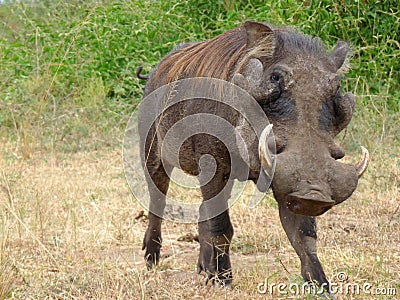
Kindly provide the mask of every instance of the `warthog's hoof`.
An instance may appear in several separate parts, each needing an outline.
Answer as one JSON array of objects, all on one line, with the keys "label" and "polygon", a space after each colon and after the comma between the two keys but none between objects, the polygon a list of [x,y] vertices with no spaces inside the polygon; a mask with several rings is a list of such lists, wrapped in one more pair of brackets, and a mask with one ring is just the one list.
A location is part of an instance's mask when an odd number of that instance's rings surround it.
[{"label": "warthog's hoof", "polygon": [[149,233],[148,229],[145,234],[145,236],[143,242],[142,250],[146,250],[145,253],[144,257],[146,262],[147,269],[150,270],[153,266],[158,264],[159,262],[160,257],[161,239],[160,235],[156,234],[155,232],[151,232],[152,234]]},{"label": "warthog's hoof", "polygon": [[230,261],[229,254],[225,253],[224,246],[216,246],[215,243],[207,243],[206,245],[202,245],[200,252],[197,268],[197,272],[200,274],[203,270],[206,274],[206,280],[205,284],[207,285],[210,280],[215,288],[219,288],[222,287],[227,288],[231,288],[232,274],[231,265]]}]

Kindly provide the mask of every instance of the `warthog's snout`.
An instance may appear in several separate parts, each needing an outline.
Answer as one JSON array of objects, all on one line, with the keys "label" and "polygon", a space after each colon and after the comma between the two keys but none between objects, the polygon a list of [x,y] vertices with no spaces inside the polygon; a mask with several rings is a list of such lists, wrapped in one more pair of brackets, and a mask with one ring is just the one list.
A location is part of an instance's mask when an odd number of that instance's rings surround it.
[{"label": "warthog's snout", "polygon": [[[274,175],[272,186],[274,195],[278,201],[284,202],[291,211],[297,214],[312,216],[317,216],[322,214],[334,206],[349,198],[356,188],[359,179],[367,167],[369,158],[368,151],[362,146],[362,156],[356,165],[346,164],[324,155],[324,151],[315,152],[312,156],[305,156],[296,151],[286,151],[275,156],[276,162],[276,169]],[[266,168],[270,165],[265,163],[266,159],[261,159]],[[259,155],[263,155],[262,151]]]},{"label": "warthog's snout", "polygon": [[335,201],[332,200],[331,195],[327,193],[330,189],[329,187],[325,187],[325,188],[321,185],[310,184],[304,181],[300,182],[301,187],[296,191],[289,194],[286,198],[287,205],[290,210],[295,213],[305,215],[319,215],[325,212],[335,205]]}]

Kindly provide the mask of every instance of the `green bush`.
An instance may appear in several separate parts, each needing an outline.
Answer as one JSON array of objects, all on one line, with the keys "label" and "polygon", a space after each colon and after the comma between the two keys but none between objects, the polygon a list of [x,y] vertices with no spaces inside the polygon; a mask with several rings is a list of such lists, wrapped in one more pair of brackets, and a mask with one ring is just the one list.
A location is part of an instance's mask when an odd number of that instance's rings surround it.
[{"label": "green bush", "polygon": [[63,1],[37,0],[33,1],[10,1],[0,4],[0,77],[0,122],[2,133],[11,138],[19,138],[26,135],[32,136],[34,141],[55,144],[71,143],[78,146],[80,140],[91,136],[92,132],[107,136],[116,128],[122,129],[129,115],[140,100],[144,84],[135,77],[136,68],[141,65],[148,71],[179,42],[209,39],[250,19],[276,24],[293,26],[307,34],[321,37],[330,47],[339,39],[350,41],[353,49],[352,69],[349,74],[348,87],[364,95],[378,95],[378,97],[361,97],[362,103],[366,108],[373,99],[373,105],[394,113],[399,112],[400,83],[399,5],[397,1],[312,1],[283,0],[279,1],[203,1],[186,0],[166,1],[113,0],[105,1]]}]

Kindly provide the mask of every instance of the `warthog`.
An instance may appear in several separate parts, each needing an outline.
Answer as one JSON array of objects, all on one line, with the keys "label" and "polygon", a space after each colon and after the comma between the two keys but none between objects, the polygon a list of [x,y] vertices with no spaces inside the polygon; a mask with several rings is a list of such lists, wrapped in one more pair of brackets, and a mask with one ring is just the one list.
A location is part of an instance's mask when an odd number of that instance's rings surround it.
[{"label": "warthog", "polygon": [[[181,44],[165,57],[148,76],[138,75],[147,80],[144,96],[164,85],[180,79],[201,77],[216,78],[230,82],[248,92],[258,103],[272,124],[276,146],[275,151],[271,150],[270,125],[255,142],[246,141],[246,133],[242,134],[249,151],[249,159],[245,161],[250,170],[246,179],[255,181],[260,190],[265,191],[268,187],[259,182],[261,177],[270,176],[271,164],[275,159],[276,167],[271,186],[274,196],[278,203],[281,223],[290,241],[301,261],[301,274],[306,281],[315,281],[329,289],[329,284],[316,252],[316,217],[349,198],[356,188],[360,177],[367,167],[368,153],[365,147],[359,163],[353,165],[340,162],[346,153],[334,142],[334,137],[349,124],[355,105],[355,96],[351,93],[341,94],[341,80],[349,50],[346,42],[339,42],[329,55],[319,39],[306,36],[286,27],[278,27],[256,22],[247,22],[241,26],[226,32],[209,41]],[[211,180],[201,186],[203,204],[219,194],[221,203],[227,207],[226,202],[230,195],[230,176],[235,167],[231,165],[230,153],[224,143],[214,136],[207,134],[199,134],[189,137],[181,146],[179,153],[179,163],[173,164],[168,159],[162,160],[161,145],[168,129],[185,116],[201,112],[222,116],[243,133],[243,123],[239,114],[229,107],[206,99],[197,99],[193,101],[185,101],[169,108],[154,124],[149,132],[141,133],[143,163],[150,194],[150,207],[148,227],[144,239],[145,259],[149,268],[158,262],[160,255],[162,218],[170,179],[168,175],[175,166],[190,174],[198,177],[200,171],[199,158],[208,153],[214,157],[217,168]],[[222,213],[209,219],[202,219],[198,224],[200,251],[198,262],[198,272],[205,271],[208,279],[226,286],[230,285],[232,277],[229,248],[234,231],[227,208]],[[236,136],[232,134],[230,139],[234,140]],[[203,214],[208,214],[205,207]]]}]

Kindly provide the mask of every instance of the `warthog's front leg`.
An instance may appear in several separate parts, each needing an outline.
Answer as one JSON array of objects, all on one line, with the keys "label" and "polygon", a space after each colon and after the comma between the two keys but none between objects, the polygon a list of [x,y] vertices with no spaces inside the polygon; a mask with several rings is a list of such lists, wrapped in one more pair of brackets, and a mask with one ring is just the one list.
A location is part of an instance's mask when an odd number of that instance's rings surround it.
[{"label": "warthog's front leg", "polygon": [[324,272],[321,264],[317,256],[316,245],[317,234],[316,233],[316,222],[315,217],[296,214],[292,213],[284,204],[279,203],[279,207],[280,219],[284,229],[290,241],[301,261],[301,274],[305,281],[312,282],[317,282],[322,287],[329,291],[329,283]]},{"label": "warthog's front leg", "polygon": [[233,230],[228,211],[227,203],[232,187],[232,183],[225,180],[219,174],[215,174],[214,178],[202,188],[202,192],[204,200],[200,209],[200,219],[205,221],[198,222],[199,230],[200,252],[198,262],[198,273],[205,271],[207,277],[206,284],[210,279],[214,285],[220,285],[226,287],[230,287],[232,276],[231,265],[229,255],[229,250],[230,244],[233,234]]}]

